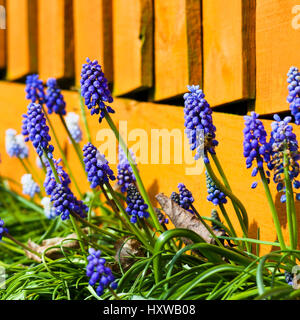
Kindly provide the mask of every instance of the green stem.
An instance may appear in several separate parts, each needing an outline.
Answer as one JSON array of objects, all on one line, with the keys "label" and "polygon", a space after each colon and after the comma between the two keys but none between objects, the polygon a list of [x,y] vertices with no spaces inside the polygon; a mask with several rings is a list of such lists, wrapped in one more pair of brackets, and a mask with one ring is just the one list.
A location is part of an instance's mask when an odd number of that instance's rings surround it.
[{"label": "green stem", "polygon": [[23,160],[24,159],[22,159],[18,157],[18,158],[20,161],[26,172],[26,173],[30,173],[30,172],[29,168],[28,168]]},{"label": "green stem", "polygon": [[[42,106],[42,107],[48,123],[51,129],[53,135],[60,152],[63,159],[63,161],[66,166],[72,181],[74,184],[81,198],[83,198],[83,196],[80,190],[75,178],[69,165],[64,152],[60,144],[57,136],[50,120],[44,108],[44,106]],[[48,160],[48,157],[47,158]]]},{"label": "green stem", "polygon": [[[216,154],[211,154],[212,158],[215,164],[217,169],[219,172],[225,186],[229,191],[232,191],[227,178],[223,169],[220,163]],[[241,214],[239,209],[235,202],[231,200],[233,206],[237,216],[240,221],[241,219]],[[248,216],[246,220],[244,217],[244,223],[247,227],[248,223]],[[246,214],[247,216],[247,213]]]},{"label": "green stem", "polygon": [[110,116],[106,110],[104,110],[105,117],[108,123],[115,135],[125,154],[126,154],[127,158],[135,176],[138,187],[141,194],[145,201],[148,206],[149,213],[152,219],[156,229],[163,232],[163,229],[159,222],[155,212],[148,195],[146,191],[140,176],[138,170],[132,157],[123,139],[117,129]]},{"label": "green stem", "polygon": [[69,137],[77,155],[80,161],[80,162],[85,174],[87,174],[85,170],[85,166],[83,161],[83,157],[80,150],[78,145],[73,138],[68,128],[64,118],[62,115],[59,115],[62,123]]},{"label": "green stem", "polygon": [[32,165],[31,164],[28,158],[25,158],[25,160],[29,168],[34,175],[37,179],[42,187],[43,183],[39,175]]},{"label": "green stem", "polygon": [[81,111],[83,119],[86,132],[87,136],[89,142],[92,143],[91,135],[90,132],[86,116],[85,108],[83,100],[83,96],[82,98],[81,93],[79,89],[80,105]]},{"label": "green stem", "polygon": [[71,215],[70,214],[70,219],[73,226],[75,232],[77,236],[78,240],[81,250],[84,255],[86,261],[86,251],[83,245],[82,241],[83,237],[83,233],[81,229],[78,226],[73,216]]},{"label": "green stem", "polygon": [[259,168],[259,170],[261,178],[265,191],[270,208],[272,215],[276,231],[280,245],[280,246],[282,250],[285,250],[286,248],[282,232],[280,224],[278,217],[278,214],[273,200],[269,187],[265,174],[264,170],[261,168]]},{"label": "green stem", "polygon": [[223,204],[221,202],[219,205],[221,211],[228,226],[232,235],[235,237],[237,237],[237,235],[234,228],[232,224],[225,208]]},{"label": "green stem", "polygon": [[95,225],[82,218],[78,215],[75,213],[71,211],[71,215],[77,220],[81,222],[82,224],[95,230],[98,231],[98,232],[113,238],[117,240],[120,238],[114,234],[109,232],[109,231],[102,229]]},{"label": "green stem", "polygon": [[295,205],[293,193],[293,189],[290,178],[289,169],[289,162],[288,155],[285,150],[284,153],[283,157],[284,175],[285,183],[286,203],[287,219],[288,223],[290,242],[291,249],[293,250],[297,248],[297,238],[298,236],[297,223]]},{"label": "green stem", "polygon": [[[240,209],[244,219],[243,219],[238,215],[239,222],[240,224],[245,238],[248,238],[248,231],[247,233],[248,227],[248,220],[246,211],[243,205],[237,197],[220,182],[215,175],[209,163],[205,163],[205,166],[208,173],[211,178],[214,182],[217,188],[229,197],[232,201],[236,203],[239,208]],[[246,242],[247,250],[251,253],[251,249],[248,243]]]},{"label": "green stem", "polygon": [[195,212],[200,221],[205,227],[208,231],[212,237],[218,244],[220,247],[224,247],[223,245],[218,238],[214,233],[210,227],[209,227],[201,216],[197,211],[193,205],[191,205],[192,210]]}]

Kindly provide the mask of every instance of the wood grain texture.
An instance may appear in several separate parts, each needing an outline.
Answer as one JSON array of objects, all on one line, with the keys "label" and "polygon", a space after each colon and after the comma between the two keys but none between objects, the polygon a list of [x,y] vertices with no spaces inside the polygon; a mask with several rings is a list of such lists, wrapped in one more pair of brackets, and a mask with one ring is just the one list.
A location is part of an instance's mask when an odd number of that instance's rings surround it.
[{"label": "wood grain texture", "polygon": [[61,79],[62,78],[70,78],[74,76],[74,52],[73,29],[73,4],[72,0],[54,0],[50,1],[46,0],[38,0],[38,70],[41,79],[45,81],[50,77]]},{"label": "wood grain texture", "polygon": [[257,18],[256,25],[256,38],[257,82],[256,111],[261,114],[266,114],[290,110],[286,99],[288,95],[287,82],[287,74],[291,65],[300,68],[299,42],[300,36],[300,12],[299,1],[295,0],[279,0],[275,1],[269,0],[257,0],[257,7],[256,14]]},{"label": "wood grain texture", "polygon": [[0,22],[0,69],[4,69],[6,65],[6,30],[1,28],[6,27],[6,9],[5,0],[0,0],[0,19],[2,19]]},{"label": "wood grain texture", "polygon": [[86,1],[78,0],[74,0],[74,36],[75,58],[75,82],[78,87],[79,84],[82,65],[88,56],[92,60],[97,59],[102,67],[108,81],[111,82],[113,78],[112,30],[112,4],[111,0],[92,0]]},{"label": "wood grain texture", "polygon": [[30,73],[36,72],[37,68],[37,10],[36,6],[37,4],[36,0],[6,0],[7,18],[7,79],[12,80],[21,78]]},{"label": "wood grain texture", "polygon": [[203,0],[203,45],[204,91],[209,102],[212,106],[216,106],[245,99],[253,99],[255,96],[255,7],[255,1],[251,0],[229,0],[225,3],[221,0]]},{"label": "wood grain texture", "polygon": [[[132,147],[141,140],[142,134],[146,135],[146,139],[148,154],[144,163],[138,163],[141,176],[155,206],[158,205],[154,196],[160,192],[169,195],[177,189],[178,183],[183,182],[192,192],[195,199],[195,206],[201,215],[209,216],[214,206],[206,200],[207,195],[204,169],[200,175],[187,175],[187,169],[194,167],[193,163],[188,161],[184,147],[181,151],[182,157],[186,160],[179,164],[174,162],[175,147],[172,138],[170,144],[170,164],[164,164],[162,160],[162,144],[156,152],[151,145],[150,138],[154,135],[155,129],[177,129],[182,135],[182,142],[184,144],[183,109],[179,107],[142,102],[125,99],[116,98],[113,104],[116,113],[111,116],[117,125],[124,127],[124,122],[119,121],[127,121],[127,138],[129,147]],[[255,238],[258,225],[261,228],[261,240],[275,241],[275,229],[273,225],[271,213],[265,196],[261,181],[255,190],[250,187],[255,178],[251,177],[251,169],[246,169],[243,153],[243,135],[244,121],[242,116],[237,116],[220,113],[213,113],[213,119],[217,129],[217,137],[220,143],[217,149],[217,153],[235,195],[239,197],[247,209],[249,217],[250,235]],[[19,181],[24,170],[15,159],[10,159],[4,150],[4,133],[7,128],[13,128],[19,131],[21,124],[21,114],[25,112],[27,103],[24,99],[24,85],[0,82],[0,107],[1,113],[0,124],[0,150],[2,161],[0,169],[2,175],[9,176]],[[84,191],[89,186],[82,172],[75,153],[70,145],[57,117],[54,114],[51,118],[58,130],[60,140],[66,149],[71,167],[78,172],[81,187]],[[107,138],[100,139],[101,134],[99,130],[108,128],[107,122],[103,121],[100,126],[96,117],[88,115],[88,121],[91,131],[93,142],[97,148],[102,146],[107,142]],[[284,231],[284,237],[288,238],[285,206],[279,202],[280,197],[273,183],[270,183],[271,191],[280,215],[280,222]],[[67,110],[80,113],[78,96],[77,92],[63,91],[67,104]],[[226,208],[240,236],[241,232],[232,206],[228,203]],[[159,151],[159,162],[151,164],[151,155]],[[30,156],[31,162],[35,161],[35,153],[30,145]],[[263,120],[269,134],[271,121]],[[300,138],[300,127],[294,127],[295,132]],[[271,247],[264,247],[261,253],[269,252]],[[111,168],[116,172],[116,164],[110,161]],[[56,147],[54,155],[57,159],[59,155]],[[138,160],[141,156],[140,151],[135,154]],[[300,213],[300,206],[298,201],[296,210]],[[81,147],[87,140],[85,135]]]},{"label": "wood grain texture", "polygon": [[131,92],[152,87],[153,80],[153,9],[151,0],[141,0],[133,1],[113,0],[113,38],[114,56],[113,60],[114,70],[114,95],[122,95]]},{"label": "wood grain texture", "polygon": [[202,79],[201,18],[201,5],[199,0],[154,0],[155,22],[155,81],[154,100],[161,100],[177,96],[185,93],[187,84],[200,84],[202,87]]}]

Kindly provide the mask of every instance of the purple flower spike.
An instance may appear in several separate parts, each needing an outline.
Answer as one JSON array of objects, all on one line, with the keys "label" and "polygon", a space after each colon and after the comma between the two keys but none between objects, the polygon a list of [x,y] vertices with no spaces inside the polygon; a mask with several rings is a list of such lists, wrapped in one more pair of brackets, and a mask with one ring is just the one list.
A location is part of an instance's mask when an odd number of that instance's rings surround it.
[{"label": "purple flower spike", "polygon": [[8,233],[8,229],[4,227],[6,226],[3,225],[5,225],[3,220],[0,218],[0,240],[2,240],[4,234],[7,233]]},{"label": "purple flower spike", "polygon": [[204,137],[204,158],[205,163],[209,163],[209,160],[207,156],[207,152],[215,155],[215,148],[218,144],[218,142],[215,138],[216,136],[215,134],[216,128],[213,124],[212,115],[212,111],[209,104],[204,98],[205,96],[202,90],[197,86],[193,85],[188,87],[189,92],[184,94],[184,116],[185,122],[184,124],[186,128],[185,131],[189,140],[191,151],[196,150],[195,160],[199,159],[201,155],[200,153],[202,145],[200,136],[203,131]]},{"label": "purple flower spike", "polygon": [[[257,175],[259,169],[263,169],[264,162],[268,164],[270,160],[271,145],[267,141],[267,134],[264,127],[263,123],[258,119],[259,115],[252,111],[250,116],[244,116],[245,121],[244,136],[243,148],[244,146],[244,156],[246,159],[246,164],[247,168],[251,168],[253,164],[253,161],[255,161],[255,166],[251,174],[253,177]],[[251,188],[255,188],[257,184],[253,183]],[[269,173],[267,170],[267,176]]]},{"label": "purple flower spike", "polygon": [[53,146],[49,144],[51,138],[49,134],[49,128],[46,123],[45,115],[40,104],[30,103],[28,106],[27,114],[22,115],[24,118],[22,128],[22,133],[25,137],[25,142],[32,141],[33,145],[37,152],[39,156],[42,156],[45,151],[47,156],[52,159],[52,155],[54,148]]},{"label": "purple flower spike", "polygon": [[108,82],[103,73],[100,65],[99,65],[97,60],[92,61],[88,58],[86,58],[87,63],[82,65],[81,78],[80,82],[81,84],[81,94],[85,101],[86,106],[91,110],[91,115],[96,114],[100,114],[99,121],[100,123],[104,116],[104,109],[109,113],[114,113],[114,110],[106,103],[112,103],[113,99],[110,91],[108,87]]},{"label": "purple flower spike", "polygon": [[[271,159],[268,166],[270,170],[274,170],[274,174],[273,179],[277,186],[278,192],[285,191],[284,168],[284,152],[287,152],[289,164],[288,166],[289,170],[289,176],[292,183],[297,190],[300,186],[300,182],[295,179],[299,176],[300,168],[299,162],[300,158],[300,154],[299,154],[297,137],[293,131],[293,127],[289,124],[291,120],[291,117],[286,117],[282,120],[277,114],[273,116],[275,121],[272,124],[272,130],[271,135],[270,144],[272,148],[271,153]],[[283,196],[281,198],[281,202],[285,202],[287,197]],[[297,197],[296,195],[296,199],[299,200]]]},{"label": "purple flower spike", "polygon": [[47,82],[46,104],[48,111],[49,114],[53,113],[53,112],[60,115],[66,115],[66,111],[65,108],[66,104],[64,100],[64,98],[59,87],[58,87],[56,79],[52,78],[49,78]]},{"label": "purple flower spike", "polygon": [[128,187],[127,192],[127,196],[126,200],[127,206],[126,211],[131,218],[130,220],[132,223],[136,223],[138,219],[148,218],[149,216],[148,210],[147,212],[148,207],[147,203],[146,205],[142,197],[134,184],[130,184]]},{"label": "purple flower spike", "polygon": [[26,95],[26,99],[31,100],[33,104],[34,103],[38,103],[42,104],[45,103],[45,95],[44,88],[42,80],[40,80],[38,75],[36,74],[31,74],[33,75],[28,75],[26,79],[26,85],[25,89]]},{"label": "purple flower spike", "polygon": [[291,67],[287,75],[288,77],[287,82],[289,83],[288,88],[289,93],[287,98],[287,102],[290,103],[290,109],[292,114],[295,118],[295,122],[298,126],[300,123],[300,74],[299,69],[295,67]]},{"label": "purple flower spike", "polygon": [[97,149],[93,144],[87,143],[83,149],[84,160],[86,172],[88,173],[88,180],[91,184],[91,188],[95,188],[110,180],[114,180],[116,179],[113,173],[108,164],[108,162],[105,158]]},{"label": "purple flower spike", "polygon": [[[131,183],[135,183],[136,179],[134,175],[133,171],[128,161],[122,148],[120,146],[119,149],[119,163],[117,167],[118,173],[117,177],[118,183],[121,187],[121,191],[122,193],[126,192],[128,187]],[[131,155],[134,160],[134,155],[132,151],[130,150]]]},{"label": "purple flower spike", "polygon": [[110,268],[105,266],[106,260],[103,258],[101,258],[101,251],[90,248],[89,251],[89,256],[87,257],[88,263],[86,267],[86,275],[90,278],[89,283],[92,287],[98,283],[98,287],[96,288],[96,292],[100,297],[104,293],[104,289],[110,286],[114,291],[118,286]]},{"label": "purple flower spike", "polygon": [[215,205],[223,204],[227,203],[226,195],[218,189],[213,181],[209,175],[207,171],[205,172],[206,176],[206,181],[207,189],[208,193],[207,200],[211,202]]}]

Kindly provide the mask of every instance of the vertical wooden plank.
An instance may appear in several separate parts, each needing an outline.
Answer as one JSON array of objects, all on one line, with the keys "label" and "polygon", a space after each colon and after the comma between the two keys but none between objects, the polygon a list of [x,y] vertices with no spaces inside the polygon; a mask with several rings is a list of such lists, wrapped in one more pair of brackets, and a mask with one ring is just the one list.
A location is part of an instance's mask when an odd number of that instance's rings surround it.
[{"label": "vertical wooden plank", "polygon": [[180,95],[187,91],[186,86],[190,84],[198,84],[202,85],[202,64],[201,33],[201,0],[155,0],[155,83],[154,100],[161,100]]},{"label": "vertical wooden plank", "polygon": [[38,0],[38,63],[38,69],[41,79],[46,80],[50,77],[61,78],[71,78],[74,74],[74,51],[73,28],[73,0]]},{"label": "vertical wooden plank", "polygon": [[37,68],[37,50],[36,46],[37,40],[37,10],[36,6],[37,4],[36,0],[6,0],[7,16],[7,78],[10,80],[21,78],[30,73],[36,72]]},{"label": "vertical wooden plank", "polygon": [[203,42],[204,72],[204,90],[209,103],[214,106],[246,99],[251,99],[255,97],[255,11],[255,0],[228,0],[225,5],[223,0],[203,0]]},{"label": "vertical wooden plank", "polygon": [[111,82],[113,77],[112,46],[112,4],[111,0],[92,0],[86,1],[78,0],[74,0],[74,28],[75,62],[75,73],[76,85],[79,85],[82,65],[88,56],[92,60],[97,59],[102,67],[109,82]]},{"label": "vertical wooden plank", "polygon": [[257,84],[256,111],[261,114],[267,114],[289,110],[289,106],[286,100],[288,94],[287,83],[287,72],[292,65],[300,68],[300,57],[299,53],[300,47],[300,10],[299,1],[295,0],[279,0],[275,1],[269,0],[257,0],[257,9],[256,34]]},{"label": "vertical wooden plank", "polygon": [[133,1],[113,0],[113,37],[114,57],[113,61],[114,67],[114,95],[120,95],[142,89],[151,87],[153,80],[152,72],[153,66],[153,9],[151,0],[141,0]]},{"label": "vertical wooden plank", "polygon": [[0,70],[4,69],[6,65],[6,11],[5,0],[0,0]]}]

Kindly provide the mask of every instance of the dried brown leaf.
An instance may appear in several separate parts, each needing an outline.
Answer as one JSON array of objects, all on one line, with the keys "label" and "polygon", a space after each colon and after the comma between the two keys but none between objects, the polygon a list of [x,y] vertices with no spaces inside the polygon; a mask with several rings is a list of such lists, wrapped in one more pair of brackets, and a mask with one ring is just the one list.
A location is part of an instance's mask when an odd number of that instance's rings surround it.
[{"label": "dried brown leaf", "polygon": [[[176,228],[183,228],[188,229],[193,231],[202,237],[207,243],[214,244],[215,240],[207,229],[197,217],[193,214],[187,211],[181,207],[169,198],[162,193],[156,195],[157,200],[161,206],[164,211],[168,216]],[[191,241],[187,239],[183,239],[185,243],[191,243]]]},{"label": "dried brown leaf", "polygon": [[[78,248],[79,244],[77,240],[71,240],[67,241],[65,240],[72,239],[77,239],[77,235],[75,233],[71,234],[66,237],[59,237],[47,239],[42,241],[41,245],[39,245],[29,239],[27,244],[29,248],[42,255],[44,251],[53,246],[55,246],[60,245],[63,241],[63,247],[66,248]],[[51,259],[54,260],[61,258],[63,255],[60,248],[52,248],[46,252],[46,256]],[[27,257],[35,261],[40,263],[41,262],[41,258],[31,252],[27,251],[25,251]]]}]

